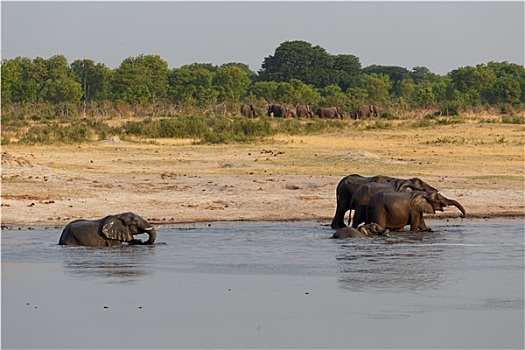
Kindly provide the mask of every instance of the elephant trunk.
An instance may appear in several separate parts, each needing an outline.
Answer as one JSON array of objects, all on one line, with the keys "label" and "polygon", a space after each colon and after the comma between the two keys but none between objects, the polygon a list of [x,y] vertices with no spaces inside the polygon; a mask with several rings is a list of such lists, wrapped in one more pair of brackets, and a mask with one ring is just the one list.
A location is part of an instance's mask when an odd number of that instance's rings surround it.
[{"label": "elephant trunk", "polygon": [[452,206],[451,205],[455,206],[460,210],[462,214],[461,216],[463,219],[466,215],[466,212],[462,205],[458,202],[458,201],[445,198],[443,202],[445,204],[448,206]]},{"label": "elephant trunk", "polygon": [[149,236],[149,239],[145,242],[142,244],[147,245],[153,245],[156,239],[156,231],[153,227],[149,227],[145,229],[145,234],[146,232]]}]

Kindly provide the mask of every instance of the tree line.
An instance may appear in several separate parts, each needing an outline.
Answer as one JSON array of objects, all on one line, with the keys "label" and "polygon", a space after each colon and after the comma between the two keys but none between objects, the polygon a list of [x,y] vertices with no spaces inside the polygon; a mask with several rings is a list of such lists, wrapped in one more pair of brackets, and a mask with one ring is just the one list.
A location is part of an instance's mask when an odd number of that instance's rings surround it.
[{"label": "tree line", "polygon": [[83,113],[100,114],[108,113],[108,109],[120,111],[132,108],[136,111],[145,108],[152,111],[153,115],[171,114],[175,111],[208,111],[220,114],[220,105],[232,113],[238,113],[240,104],[246,102],[261,106],[274,102],[290,105],[307,104],[314,106],[339,106],[348,112],[360,105],[370,103],[382,106],[384,110],[393,109],[398,113],[419,109],[433,109],[448,115],[456,115],[462,110],[494,108],[502,112],[523,110],[525,106],[525,69],[522,65],[506,62],[493,62],[457,68],[444,75],[433,74],[427,67],[415,67],[410,70],[402,67],[373,65],[362,68],[359,58],[353,55],[332,55],[323,48],[304,41],[287,41],[277,47],[274,54],[265,58],[259,71],[253,73],[246,64],[233,62],[217,66],[210,64],[196,63],[170,69],[166,61],[158,55],[141,55],[124,59],[118,68],[113,69],[89,59],[74,60],[70,65],[64,55],[56,55],[47,59],[20,57],[2,60],[1,75],[2,108],[8,111],[15,107],[44,104],[55,107],[54,112],[66,115]]}]

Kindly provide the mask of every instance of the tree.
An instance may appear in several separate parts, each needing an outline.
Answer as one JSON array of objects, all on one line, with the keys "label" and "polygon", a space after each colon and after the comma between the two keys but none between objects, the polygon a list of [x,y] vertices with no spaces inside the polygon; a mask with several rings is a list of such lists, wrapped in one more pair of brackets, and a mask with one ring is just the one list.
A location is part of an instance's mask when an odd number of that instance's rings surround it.
[{"label": "tree", "polygon": [[349,87],[353,87],[357,86],[359,77],[361,74],[361,64],[359,58],[353,55],[344,55],[343,54],[334,56],[334,62],[332,68],[334,72],[334,79],[333,83],[337,84],[345,92]]},{"label": "tree", "polygon": [[32,78],[32,72],[33,66],[32,61],[28,58],[17,57],[17,58],[9,60],[3,60],[1,70],[1,91],[2,97],[1,101],[3,106],[13,103],[28,103],[36,100],[36,91],[37,87],[35,82]]},{"label": "tree", "polygon": [[324,88],[320,89],[320,94],[322,98],[321,106],[329,107],[341,107],[346,106],[347,102],[347,96],[343,92],[339,86],[334,84],[335,85],[330,85]]},{"label": "tree", "polygon": [[256,97],[264,100],[267,102],[273,102],[278,100],[278,96],[277,91],[278,87],[278,83],[274,81],[261,81],[253,84],[249,91]]},{"label": "tree", "polygon": [[387,75],[374,73],[369,75],[366,74],[361,76],[360,83],[360,87],[367,91],[368,95],[368,102],[373,104],[382,103],[386,103],[389,99],[389,91],[392,87],[392,83]]},{"label": "tree", "polygon": [[88,59],[78,60],[71,63],[71,68],[75,76],[75,80],[82,86],[82,100],[86,103],[92,100],[105,100],[110,98],[110,88],[111,70],[102,63],[95,64],[94,60]]},{"label": "tree", "polygon": [[247,64],[235,62],[229,62],[231,63],[227,63],[223,64],[219,67],[220,69],[228,67],[237,67],[244,71],[250,80],[253,82],[257,80],[257,75],[254,71],[250,70],[249,66]]},{"label": "tree", "polygon": [[288,41],[283,43],[275,50],[275,54],[264,59],[259,75],[261,80],[266,81],[287,82],[293,79],[298,79],[307,84],[311,84],[317,87],[323,87],[329,85],[331,81],[329,74],[335,59],[320,46],[314,46],[304,41]]},{"label": "tree", "polygon": [[217,100],[218,92],[213,87],[212,81],[217,68],[207,64],[194,63],[194,64],[182,66],[181,68],[171,70],[169,73],[169,80],[170,96],[174,103],[181,103],[194,106],[208,106]]},{"label": "tree", "polygon": [[167,62],[163,60],[157,55],[140,55],[140,56],[126,58],[116,70],[114,74],[113,85],[114,92],[117,99],[123,99],[133,104],[138,103],[142,104],[147,103],[154,103],[158,100],[165,98],[168,91],[168,67]]},{"label": "tree", "polygon": [[496,76],[492,70],[484,65],[480,64],[475,67],[468,66],[466,67],[461,67],[450,72],[448,74],[452,88],[466,96],[468,103],[473,106],[481,104],[483,101],[483,96],[487,94],[489,89],[494,83],[496,79]]},{"label": "tree", "polygon": [[215,73],[212,82],[214,88],[218,93],[218,97],[220,101],[225,101],[230,102],[239,101],[243,95],[246,95],[248,86],[250,85],[251,81],[244,70],[237,66],[230,65],[220,69]]},{"label": "tree", "polygon": [[398,95],[398,86],[399,82],[405,79],[410,78],[410,72],[405,68],[397,66],[388,66],[376,65],[372,65],[367,67],[362,70],[363,74],[371,75],[374,74],[379,75],[383,75],[388,77],[391,83],[389,84],[391,85],[390,89],[392,93]]}]

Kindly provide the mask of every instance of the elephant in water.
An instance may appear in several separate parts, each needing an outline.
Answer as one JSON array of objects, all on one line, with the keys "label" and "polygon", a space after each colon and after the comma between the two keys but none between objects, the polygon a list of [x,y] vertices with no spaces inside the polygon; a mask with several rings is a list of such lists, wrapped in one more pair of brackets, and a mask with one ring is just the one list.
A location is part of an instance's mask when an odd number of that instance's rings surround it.
[{"label": "elephant in water", "polygon": [[462,212],[461,217],[466,217],[466,211],[459,202],[446,198],[436,191],[409,191],[405,192],[385,192],[374,195],[369,202],[367,209],[367,222],[375,222],[383,227],[391,229],[401,229],[407,225],[411,225],[411,231],[415,232],[420,231],[428,231],[430,230],[426,225],[423,218],[423,213],[435,213],[436,210],[443,211],[444,206],[455,206]]},{"label": "elephant in water", "polygon": [[385,229],[379,225],[374,223],[370,223],[372,224],[367,224],[363,225],[358,228],[349,227],[345,227],[338,230],[333,234],[332,238],[337,239],[350,238],[348,237],[357,238],[362,238],[378,236],[382,236],[389,237],[389,230]]},{"label": "elephant in water", "polygon": [[[156,239],[156,231],[147,221],[138,215],[131,212],[107,216],[97,220],[87,220],[81,219],[70,222],[64,229],[58,243],[60,245],[101,247],[104,246],[117,246],[122,245],[122,242],[128,242],[128,244],[134,244],[153,245]],[[150,238],[145,242],[134,238],[133,235],[141,234],[146,232]]]},{"label": "elephant in water", "polygon": [[343,110],[339,107],[325,107],[323,108],[318,108],[316,112],[316,115],[320,118],[330,119],[334,119],[338,118],[339,119],[343,119],[344,115]]},{"label": "elephant in water", "polygon": [[350,210],[354,209],[355,211],[352,221],[352,227],[357,228],[362,223],[367,222],[367,207],[371,199],[375,194],[383,192],[398,192],[410,190],[431,191],[439,191],[422,180],[418,178],[412,178],[410,179],[395,179],[386,183],[379,183],[373,182],[360,186],[354,193],[350,202]]},{"label": "elephant in water", "polygon": [[336,188],[336,193],[337,205],[336,212],[332,221],[331,226],[334,229],[345,227],[344,220],[345,213],[350,209],[350,205],[354,192],[362,185],[367,184],[372,182],[385,183],[395,180],[395,178],[379,175],[371,177],[365,177],[358,174],[352,174],[341,179]]}]

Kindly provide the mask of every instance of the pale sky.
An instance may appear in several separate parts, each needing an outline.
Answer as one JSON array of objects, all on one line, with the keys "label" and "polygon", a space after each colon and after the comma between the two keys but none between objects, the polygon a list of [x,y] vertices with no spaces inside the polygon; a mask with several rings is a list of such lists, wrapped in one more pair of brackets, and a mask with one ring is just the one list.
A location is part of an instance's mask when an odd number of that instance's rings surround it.
[{"label": "pale sky", "polygon": [[173,68],[196,62],[218,65],[231,62],[247,63],[252,71],[259,71],[265,57],[274,54],[276,48],[285,41],[302,40],[323,47],[330,54],[351,54],[359,57],[363,67],[374,64],[399,66],[411,69],[416,66],[423,66],[438,74],[445,74],[456,68],[494,61],[507,61],[524,65],[524,1],[503,2],[415,2],[363,2],[349,1],[327,2],[278,2],[274,1],[260,2],[193,2],[187,1],[135,2],[74,2],[46,2],[2,1],[1,43],[2,59],[9,59],[19,56],[48,58],[57,54],[65,55],[70,63],[77,59],[89,58],[115,69],[127,57],[143,54],[158,54]]}]

